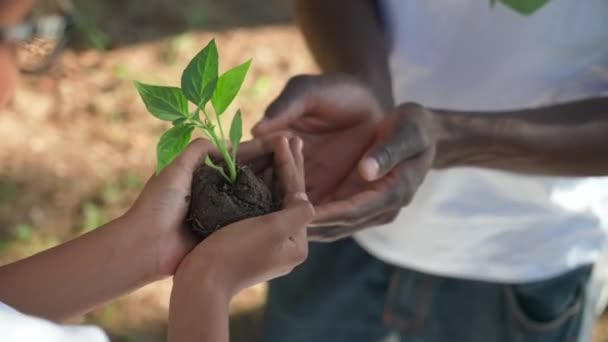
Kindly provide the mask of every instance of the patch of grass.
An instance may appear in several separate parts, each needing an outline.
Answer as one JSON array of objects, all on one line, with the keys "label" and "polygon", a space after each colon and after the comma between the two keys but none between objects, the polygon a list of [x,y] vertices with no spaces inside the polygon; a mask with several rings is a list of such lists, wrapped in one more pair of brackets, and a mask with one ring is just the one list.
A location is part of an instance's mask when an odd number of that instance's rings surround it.
[{"label": "patch of grass", "polygon": [[127,188],[132,189],[139,189],[144,185],[144,181],[139,175],[132,172],[130,172],[123,176],[121,180],[122,182]]},{"label": "patch of grass", "polygon": [[108,221],[102,209],[99,205],[92,201],[88,201],[84,203],[82,209],[82,213],[81,232],[88,232],[97,228],[108,222]]},{"label": "patch of grass", "polygon": [[12,201],[17,195],[19,189],[17,185],[15,183],[8,179],[0,179],[0,204]]},{"label": "patch of grass", "polygon": [[3,239],[1,240],[0,241],[0,254],[3,254],[10,250],[12,248],[14,241],[12,240],[7,239]]},{"label": "patch of grass", "polygon": [[34,227],[28,224],[23,223],[17,225],[14,230],[14,235],[16,239],[20,241],[27,242],[31,241],[34,234]]},{"label": "patch of grass", "polygon": [[108,184],[103,188],[101,196],[104,203],[110,204],[113,203],[117,202],[120,198],[121,193],[123,190],[120,184],[116,182],[113,182]]},{"label": "patch of grass", "polygon": [[160,51],[160,58],[164,64],[171,66],[176,65],[178,61],[180,56],[187,50],[194,46],[195,40],[191,33],[184,33],[166,40],[163,46]]},{"label": "patch of grass", "polygon": [[250,90],[247,94],[254,100],[258,100],[267,96],[270,89],[271,82],[271,78],[268,74],[263,74],[256,78]]},{"label": "patch of grass", "polygon": [[121,205],[122,201],[128,194],[132,194],[133,192],[142,188],[144,181],[138,174],[131,172],[127,172],[114,181],[109,182],[104,185],[96,196],[84,202],[80,210],[81,214],[81,221],[78,230],[83,233],[93,230],[107,223],[111,215],[111,209]]},{"label": "patch of grass", "polygon": [[112,68],[112,74],[116,77],[124,80],[129,79],[130,72],[129,67],[125,64],[120,63],[115,65]]}]

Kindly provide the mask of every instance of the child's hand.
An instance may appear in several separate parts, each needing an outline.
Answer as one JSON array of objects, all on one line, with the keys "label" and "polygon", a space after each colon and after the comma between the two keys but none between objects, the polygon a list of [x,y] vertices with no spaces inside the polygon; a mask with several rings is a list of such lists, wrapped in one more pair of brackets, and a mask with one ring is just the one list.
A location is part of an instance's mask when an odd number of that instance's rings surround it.
[{"label": "child's hand", "polygon": [[302,149],[302,141],[298,138],[290,138],[281,137],[274,140],[274,163],[284,196],[283,210],[267,215],[249,219],[232,224],[214,233],[200,244],[184,258],[175,275],[173,297],[180,297],[179,293],[187,293],[201,289],[206,289],[221,297],[230,298],[241,289],[288,273],[307,257],[307,244],[306,227],[313,219],[314,211],[305,194]]},{"label": "child's hand", "polygon": [[158,175],[153,175],[147,183],[135,203],[123,218],[130,222],[134,229],[140,229],[142,236],[150,237],[146,241],[154,241],[153,245],[149,247],[154,249],[156,272],[156,277],[162,277],[172,275],[180,261],[194,246],[196,242],[188,233],[185,224],[185,218],[188,210],[192,176],[194,171],[204,156],[216,149],[209,141],[202,139],[194,139],[183,153],[178,157]]},{"label": "child's hand", "polygon": [[[195,246],[196,241],[189,233],[185,223],[185,219],[188,210],[193,173],[207,154],[217,154],[216,148],[208,141],[203,139],[196,139],[190,143],[186,150],[159,174],[151,177],[134,205],[121,219],[131,226],[141,231],[140,235],[147,241],[154,241],[149,247],[153,249],[155,269],[153,277],[158,278],[173,275],[180,261]],[[239,162],[248,163],[258,160],[262,161],[268,157],[276,144],[277,137],[271,137],[243,143],[239,150]]]}]

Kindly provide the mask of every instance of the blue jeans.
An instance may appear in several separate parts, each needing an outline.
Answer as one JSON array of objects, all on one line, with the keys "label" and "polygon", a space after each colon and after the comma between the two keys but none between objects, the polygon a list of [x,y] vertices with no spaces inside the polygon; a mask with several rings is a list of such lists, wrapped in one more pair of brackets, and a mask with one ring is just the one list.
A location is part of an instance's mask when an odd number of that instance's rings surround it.
[{"label": "blue jeans", "polygon": [[490,342],[494,341],[525,342],[562,342],[575,341],[580,331],[584,300],[584,288],[590,277],[591,266],[577,269],[549,280],[523,284],[500,284],[435,276],[389,265],[371,256],[352,239],[346,239],[330,244],[312,244],[308,260],[289,275],[271,283],[262,340],[266,342],[377,342],[388,341],[411,342]]}]

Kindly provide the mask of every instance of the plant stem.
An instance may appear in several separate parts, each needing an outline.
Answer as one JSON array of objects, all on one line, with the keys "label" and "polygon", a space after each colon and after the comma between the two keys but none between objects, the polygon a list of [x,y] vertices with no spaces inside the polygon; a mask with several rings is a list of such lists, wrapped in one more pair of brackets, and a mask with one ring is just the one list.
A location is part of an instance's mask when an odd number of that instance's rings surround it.
[{"label": "plant stem", "polygon": [[[227,165],[230,177],[230,182],[233,183],[236,181],[236,169],[235,160],[233,160],[230,154],[227,149],[225,136],[223,130],[221,122],[219,116],[215,112],[216,121],[219,128],[221,140],[221,147],[218,143],[216,145],[220,151]],[[200,107],[206,119],[211,122],[209,116],[204,107]],[[217,142],[217,136],[216,139]]]},{"label": "plant stem", "polygon": [[[209,137],[213,145],[215,145],[220,151],[225,161],[227,156],[225,152],[225,148],[222,148],[219,142],[217,137],[213,131],[209,130],[204,126],[200,124],[195,125],[207,136]],[[230,179],[232,178],[228,176],[223,171],[219,173],[229,182],[234,184],[234,180]]]}]

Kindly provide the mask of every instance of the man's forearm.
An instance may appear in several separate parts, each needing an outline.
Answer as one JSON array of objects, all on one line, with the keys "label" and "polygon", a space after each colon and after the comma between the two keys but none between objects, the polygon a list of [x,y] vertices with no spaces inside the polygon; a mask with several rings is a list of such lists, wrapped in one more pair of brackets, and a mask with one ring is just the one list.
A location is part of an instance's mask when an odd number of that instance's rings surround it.
[{"label": "man's forearm", "polygon": [[103,303],[126,293],[155,279],[155,271],[156,261],[152,252],[152,240],[146,241],[145,234],[135,234],[136,228],[126,221],[119,219],[71,241],[18,262],[0,267],[0,300],[25,313],[53,320],[62,320],[88,311]]},{"label": "man's forearm", "polygon": [[436,111],[440,128],[435,168],[442,168],[463,166],[480,167],[525,173],[570,176],[587,176],[608,175],[608,98],[597,98],[528,110],[494,113],[461,113]]},{"label": "man's forearm", "polygon": [[313,56],[323,71],[328,73],[337,72],[354,75],[367,84],[374,92],[379,99],[386,112],[391,111],[394,105],[390,72],[388,62],[388,45],[380,24],[374,0],[362,0],[358,1],[344,0],[296,0],[294,4],[297,20]]}]

